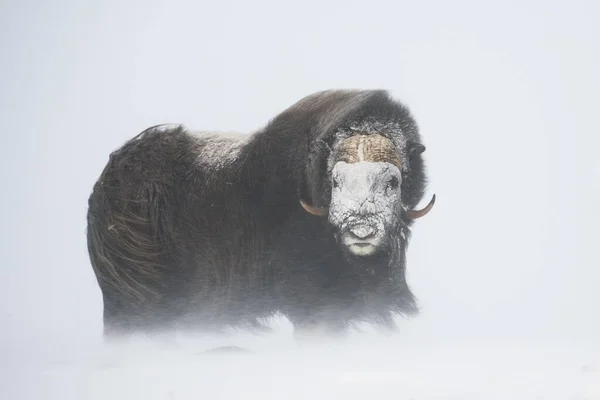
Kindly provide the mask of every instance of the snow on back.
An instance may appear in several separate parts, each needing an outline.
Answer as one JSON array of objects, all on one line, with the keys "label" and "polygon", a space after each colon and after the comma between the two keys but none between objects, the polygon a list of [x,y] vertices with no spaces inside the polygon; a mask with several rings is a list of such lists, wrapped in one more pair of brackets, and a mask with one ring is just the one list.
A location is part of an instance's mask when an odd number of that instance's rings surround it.
[{"label": "snow on back", "polygon": [[227,166],[236,161],[241,149],[247,141],[250,135],[246,134],[231,132],[193,132],[189,134],[196,139],[197,139],[200,149],[197,159],[197,163],[204,167],[219,169]]}]

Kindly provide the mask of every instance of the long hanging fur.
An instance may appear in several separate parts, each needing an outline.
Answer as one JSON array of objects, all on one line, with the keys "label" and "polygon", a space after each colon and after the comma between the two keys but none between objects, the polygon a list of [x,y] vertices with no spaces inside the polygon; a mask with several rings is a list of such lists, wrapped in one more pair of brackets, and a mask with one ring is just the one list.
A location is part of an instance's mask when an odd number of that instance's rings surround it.
[{"label": "long hanging fur", "polygon": [[190,132],[182,126],[156,126],[147,129],[112,153],[89,198],[87,238],[90,260],[103,296],[105,330],[107,334],[177,328],[213,331],[228,327],[263,328],[262,320],[280,311],[298,328],[321,324],[333,331],[343,331],[354,322],[365,321],[393,328],[393,315],[417,313],[416,302],[405,280],[405,253],[412,220],[401,221],[401,230],[389,238],[393,252],[388,257],[372,261],[389,265],[394,269],[394,279],[376,286],[365,285],[351,273],[354,261],[337,246],[326,220],[309,214],[300,206],[299,200],[304,199],[316,206],[327,206],[330,193],[330,162],[340,139],[353,135],[353,126],[369,127],[392,140],[406,161],[402,189],[403,203],[414,208],[422,199],[426,182],[423,159],[420,152],[410,154],[410,146],[422,145],[417,126],[407,109],[382,90],[329,90],[308,96],[281,113],[260,130],[250,135],[232,135]]}]

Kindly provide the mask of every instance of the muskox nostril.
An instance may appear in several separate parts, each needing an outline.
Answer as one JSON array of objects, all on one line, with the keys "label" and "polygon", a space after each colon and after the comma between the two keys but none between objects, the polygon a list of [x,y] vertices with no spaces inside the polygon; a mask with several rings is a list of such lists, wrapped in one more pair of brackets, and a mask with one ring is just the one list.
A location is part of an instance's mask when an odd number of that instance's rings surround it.
[{"label": "muskox nostril", "polygon": [[375,230],[373,227],[369,226],[364,226],[360,225],[362,226],[356,226],[350,229],[350,233],[359,239],[366,239],[371,237],[375,235]]}]

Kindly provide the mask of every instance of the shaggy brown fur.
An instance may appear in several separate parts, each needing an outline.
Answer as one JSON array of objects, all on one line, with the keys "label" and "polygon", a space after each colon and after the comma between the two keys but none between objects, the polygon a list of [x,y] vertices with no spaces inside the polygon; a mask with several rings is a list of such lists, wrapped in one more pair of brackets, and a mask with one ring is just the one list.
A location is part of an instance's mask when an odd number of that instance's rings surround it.
[{"label": "shaggy brown fur", "polygon": [[[339,144],[348,137],[375,148],[374,141],[384,142],[397,153],[398,160],[387,151],[374,153],[377,160],[403,161],[402,201],[410,211],[422,199],[426,180],[421,152],[413,150],[423,148],[416,125],[408,110],[381,90],[331,90],[308,96],[281,113],[262,129],[250,135],[226,136],[215,133],[193,133],[181,126],[160,126],[147,129],[112,153],[89,198],[87,238],[90,260],[103,296],[105,333],[110,334],[141,332],[180,328],[215,332],[226,327],[262,328],[264,318],[279,312],[288,317],[297,329],[319,325],[332,332],[342,332],[354,322],[365,321],[393,328],[392,315],[416,313],[416,303],[405,279],[405,257],[409,228],[414,221],[406,215],[398,215],[398,226],[403,229],[390,236],[389,253],[370,260],[348,260],[341,250],[326,219],[310,215],[299,205],[300,198],[318,206],[327,206],[331,190],[330,167],[332,160],[340,159]],[[361,263],[385,263],[395,271],[391,279],[366,287],[359,278],[349,273]],[[363,138],[364,131],[354,131],[353,127],[365,123],[383,138]]]}]

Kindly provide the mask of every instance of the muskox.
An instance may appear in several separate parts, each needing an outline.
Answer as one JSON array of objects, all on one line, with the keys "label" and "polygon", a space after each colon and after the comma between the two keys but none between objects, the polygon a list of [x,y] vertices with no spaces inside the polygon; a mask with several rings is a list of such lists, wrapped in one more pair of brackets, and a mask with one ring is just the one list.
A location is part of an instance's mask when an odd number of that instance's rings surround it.
[{"label": "muskox", "polygon": [[316,331],[339,335],[358,322],[366,322],[380,328],[395,329],[394,315],[414,315],[419,311],[405,277],[407,245],[414,220],[427,214],[433,206],[435,195],[424,209],[416,209],[426,190],[426,174],[422,154],[425,149],[416,124],[408,109],[383,90],[327,90],[307,96],[272,119],[264,128],[248,135],[190,131],[180,124],[149,127],[112,153],[89,198],[87,238],[90,260],[103,297],[104,333],[109,336],[130,333],[150,333],[178,329],[200,332],[218,332],[225,328],[268,329],[268,317],[278,314],[288,317],[297,335]]}]

